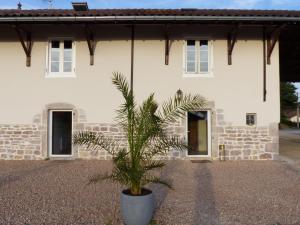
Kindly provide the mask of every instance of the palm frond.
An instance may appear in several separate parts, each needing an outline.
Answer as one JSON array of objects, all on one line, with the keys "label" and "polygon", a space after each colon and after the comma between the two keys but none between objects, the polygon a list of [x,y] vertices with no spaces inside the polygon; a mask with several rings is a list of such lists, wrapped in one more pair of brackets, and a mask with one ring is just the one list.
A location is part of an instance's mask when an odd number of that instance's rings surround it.
[{"label": "palm frond", "polygon": [[165,148],[167,150],[173,149],[180,150],[185,150],[189,147],[188,146],[185,141],[183,141],[180,137],[173,135],[168,135],[170,136],[164,135],[160,135],[159,139],[158,137],[157,145],[159,145],[156,147]]},{"label": "palm frond", "polygon": [[115,72],[113,75],[112,81],[113,83],[122,94],[125,101],[125,103],[121,105],[121,106],[117,112],[117,119],[119,123],[126,132],[127,136],[128,143],[130,147],[130,149],[133,149],[134,144],[133,143],[134,141],[133,136],[135,119],[134,121],[135,113],[135,107],[136,107],[134,95],[132,90],[130,90],[127,80],[122,74]]},{"label": "palm frond", "polygon": [[145,185],[151,183],[155,183],[163,185],[169,188],[169,189],[173,189],[172,185],[168,182],[168,181],[160,179],[159,177],[153,176],[147,176],[143,179],[143,183],[142,181],[143,185]]},{"label": "palm frond", "polygon": [[126,79],[121,73],[117,72],[113,72],[112,82],[122,94],[125,99],[127,99],[129,95],[131,95],[132,94],[130,88],[129,90],[129,85]]},{"label": "palm frond", "polygon": [[154,94],[150,94],[148,98],[139,106],[136,105],[135,98],[127,80],[121,73],[113,72],[112,82],[121,93],[124,99],[123,103],[117,110],[117,125],[122,128],[127,140],[128,148],[121,148],[121,143],[100,133],[92,132],[81,132],[74,134],[73,139],[75,145],[80,145],[84,146],[89,150],[105,150],[113,156],[113,168],[111,174],[98,175],[94,176],[90,179],[90,183],[94,183],[99,181],[108,179],[114,182],[117,182],[130,188],[131,193],[135,195],[141,194],[142,187],[149,183],[156,183],[164,185],[170,188],[173,188],[168,182],[152,175],[151,171],[165,167],[165,162],[159,161],[155,161],[154,157],[160,155],[166,155],[171,149],[182,150],[188,149],[186,143],[178,136],[167,134],[167,129],[170,124],[185,116],[187,111],[201,110],[205,106],[206,100],[199,95],[184,95],[180,98],[176,96],[163,103],[160,109],[154,97]]},{"label": "palm frond", "polygon": [[188,95],[184,95],[181,99],[176,96],[163,103],[162,106],[161,112],[158,114],[165,123],[171,123],[176,122],[176,119],[184,117],[187,111],[198,110],[202,109],[205,105],[206,101],[203,97],[199,95],[195,95],[187,94]]},{"label": "palm frond", "polygon": [[93,150],[91,151],[98,150],[104,150],[108,152],[109,154],[113,155],[118,151],[119,147],[119,146],[115,141],[110,138],[103,135],[104,134],[93,132],[86,131],[82,132],[78,132],[73,135],[73,141],[74,145],[84,146],[89,150]]},{"label": "palm frond", "polygon": [[143,150],[147,144],[151,141],[156,134],[162,130],[160,119],[156,114],[156,109],[157,111],[158,106],[155,100],[154,99],[154,94],[151,94],[142,104],[141,106],[135,114],[136,127],[135,128],[135,139],[136,139],[135,143],[135,147],[140,154],[138,154],[139,156],[143,154]]},{"label": "palm frond", "polygon": [[165,155],[171,150],[179,150],[181,151],[189,149],[188,145],[179,137],[175,136],[167,136],[163,134],[160,135],[149,143],[143,155],[144,159],[144,160],[148,160],[152,158],[157,155]]},{"label": "palm frond", "polygon": [[147,163],[146,164],[144,167],[145,170],[148,171],[152,171],[150,170],[161,168],[165,166],[166,164],[166,163],[159,161],[151,161]]}]

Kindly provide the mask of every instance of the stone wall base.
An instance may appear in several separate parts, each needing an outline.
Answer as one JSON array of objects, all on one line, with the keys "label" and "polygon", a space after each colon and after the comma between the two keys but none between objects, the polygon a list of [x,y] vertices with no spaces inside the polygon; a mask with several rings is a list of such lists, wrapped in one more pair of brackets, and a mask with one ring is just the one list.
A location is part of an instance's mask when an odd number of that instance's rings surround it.
[{"label": "stone wall base", "polygon": [[33,124],[31,125],[0,125],[0,159],[9,160],[24,160],[22,159],[28,160],[43,159],[42,153],[41,140],[41,133],[38,125]]},{"label": "stone wall base", "polygon": [[[235,126],[219,125],[212,126],[212,159],[219,159],[220,157],[218,146],[225,144],[225,160],[257,160],[276,159],[279,151],[278,130],[278,125],[274,123],[264,127]],[[32,124],[30,125],[0,125],[0,159],[7,160],[39,160],[49,158],[47,147],[47,131],[46,127],[38,124]],[[89,131],[98,132],[111,137],[116,141],[120,143],[120,147],[126,148],[126,137],[120,128],[113,124],[103,123],[95,124],[78,122],[74,126],[74,132],[81,131]],[[109,160],[112,158],[106,151],[87,151],[81,147],[73,146],[73,158]],[[186,140],[185,127],[185,119],[176,123],[172,126],[168,127],[168,133],[175,135]],[[167,156],[162,156],[157,158],[169,160],[172,159],[183,159],[190,160],[191,158],[187,156],[187,152],[175,150],[170,152]],[[193,156],[193,159],[198,158]]]},{"label": "stone wall base", "polygon": [[279,150],[278,125],[272,124],[268,127],[237,127],[227,126],[218,128],[218,141],[219,145],[224,144],[225,146],[225,160],[255,160],[262,159],[260,160],[270,159],[274,159],[278,156]]}]

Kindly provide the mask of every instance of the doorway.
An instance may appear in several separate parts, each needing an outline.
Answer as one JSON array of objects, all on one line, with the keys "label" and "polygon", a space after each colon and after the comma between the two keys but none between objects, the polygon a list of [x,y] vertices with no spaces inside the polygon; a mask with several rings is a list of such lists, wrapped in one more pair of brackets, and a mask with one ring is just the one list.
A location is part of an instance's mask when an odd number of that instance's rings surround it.
[{"label": "doorway", "polygon": [[194,111],[188,112],[187,134],[188,138],[188,147],[189,145],[188,154],[190,156],[197,156],[210,157],[211,155],[211,118],[210,111],[206,110],[208,111]]},{"label": "doorway", "polygon": [[73,120],[72,116],[73,112],[70,110],[50,110],[49,115],[49,155],[53,157],[58,156],[72,156],[72,120]]}]

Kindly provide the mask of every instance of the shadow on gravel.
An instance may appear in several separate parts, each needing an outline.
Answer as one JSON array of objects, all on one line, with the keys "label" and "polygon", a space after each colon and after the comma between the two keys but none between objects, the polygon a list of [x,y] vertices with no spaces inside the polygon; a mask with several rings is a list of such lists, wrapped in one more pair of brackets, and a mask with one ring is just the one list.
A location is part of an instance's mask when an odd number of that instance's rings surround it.
[{"label": "shadow on gravel", "polygon": [[10,184],[14,182],[20,181],[27,177],[33,174],[38,172],[39,173],[46,171],[50,168],[63,164],[69,163],[73,161],[67,160],[60,160],[58,161],[50,161],[46,163],[27,170],[21,170],[13,171],[9,173],[0,175],[0,187]]},{"label": "shadow on gravel", "polygon": [[[170,189],[161,185],[153,185],[153,184],[149,186],[151,190],[155,193],[156,207],[156,212],[158,212],[161,208],[170,190]],[[171,178],[175,171],[176,173],[176,162],[174,159],[173,161],[167,162],[167,163],[166,167],[162,170],[160,174],[160,178],[163,180],[165,180],[173,186]],[[177,165],[178,167],[178,164]]]},{"label": "shadow on gravel", "polygon": [[194,171],[194,178],[196,181],[195,196],[199,196],[194,199],[194,209],[190,209],[194,211],[193,215],[193,225],[207,225],[205,224],[215,225],[219,224],[219,216],[216,207],[215,203],[214,190],[212,180],[212,175],[208,167],[208,163],[201,163],[195,164]]},{"label": "shadow on gravel", "polygon": [[[191,220],[187,224],[194,225],[219,225],[219,214],[216,208],[213,184],[212,181],[212,175],[208,163],[190,163],[193,165],[191,167],[189,166],[191,174],[187,174],[188,179],[194,179],[190,182],[182,183],[178,184],[178,180],[176,185],[181,185],[185,187],[185,185],[193,185],[184,188],[180,191],[182,195],[182,191],[190,191],[194,193],[186,193],[187,202],[189,202],[192,204],[186,203],[189,205],[183,210],[186,210],[187,215],[192,214]],[[157,205],[156,208],[156,213],[161,214],[161,209],[165,213],[173,209],[163,208],[165,207],[164,203],[169,193],[173,190],[157,185],[150,185],[150,189],[151,189],[155,192]],[[178,174],[182,173],[181,169],[186,169],[182,163],[188,163],[174,160],[169,162],[166,167],[162,171],[160,177],[165,180],[167,180],[172,183],[172,178],[178,176]],[[158,224],[165,224],[164,218],[160,215],[158,218]],[[180,196],[178,199],[184,199],[184,196]],[[176,191],[176,186],[174,187]]]}]

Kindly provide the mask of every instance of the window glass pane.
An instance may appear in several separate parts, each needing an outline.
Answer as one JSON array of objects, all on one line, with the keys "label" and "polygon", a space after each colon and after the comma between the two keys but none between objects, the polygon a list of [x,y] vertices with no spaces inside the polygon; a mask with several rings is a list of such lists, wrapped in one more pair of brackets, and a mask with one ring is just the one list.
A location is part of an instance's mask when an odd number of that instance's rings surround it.
[{"label": "window glass pane", "polygon": [[203,62],[207,62],[208,60],[208,51],[200,51],[200,61]]},{"label": "window glass pane", "polygon": [[68,61],[72,61],[72,50],[64,50],[64,62]]},{"label": "window glass pane", "polygon": [[51,62],[51,72],[59,72],[59,62]]},{"label": "window glass pane", "polygon": [[60,54],[59,49],[52,49],[51,52],[51,59],[52,63],[54,61],[58,62],[56,61],[59,61],[59,54],[60,56],[59,52]]},{"label": "window glass pane", "polygon": [[208,62],[200,62],[200,72],[208,72]]},{"label": "window glass pane", "polygon": [[187,46],[195,46],[195,40],[187,40]]},{"label": "window glass pane", "polygon": [[200,43],[200,50],[208,50],[208,41],[206,40],[201,40]]},{"label": "window glass pane", "polygon": [[72,49],[72,41],[68,40],[69,41],[64,41],[64,49]]},{"label": "window glass pane", "polygon": [[72,62],[64,62],[64,72],[71,72],[72,70]]},{"label": "window glass pane", "polygon": [[59,68],[60,54],[60,42],[58,41],[51,41],[51,51],[50,56],[51,54],[50,63],[50,71],[53,72],[59,72]]},{"label": "window glass pane", "polygon": [[190,61],[195,61],[195,51],[187,51],[187,60]]},{"label": "window glass pane", "polygon": [[51,43],[51,47],[54,48],[59,48],[59,41],[52,41]]},{"label": "window glass pane", "polygon": [[196,50],[195,41],[193,40],[188,40],[187,43],[187,51],[195,51]]},{"label": "window glass pane", "polygon": [[196,68],[195,67],[195,63],[193,62],[187,62],[187,72],[195,72]]},{"label": "window glass pane", "polygon": [[186,52],[186,72],[196,72],[196,50],[195,41],[193,40],[189,40],[187,41]]},{"label": "window glass pane", "polygon": [[191,51],[195,52],[196,50],[196,49],[195,45],[191,46],[193,45],[188,45],[187,47],[187,51]]},{"label": "window glass pane", "polygon": [[208,64],[209,58],[209,54],[208,41],[206,40],[200,40],[200,71],[201,73],[208,72],[209,70],[209,62]]}]

